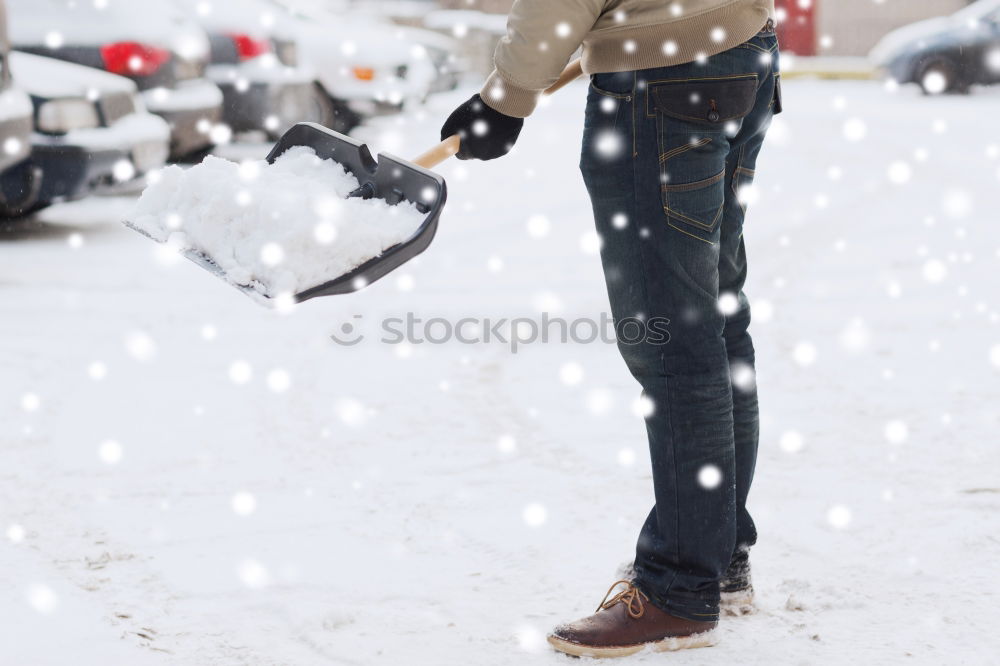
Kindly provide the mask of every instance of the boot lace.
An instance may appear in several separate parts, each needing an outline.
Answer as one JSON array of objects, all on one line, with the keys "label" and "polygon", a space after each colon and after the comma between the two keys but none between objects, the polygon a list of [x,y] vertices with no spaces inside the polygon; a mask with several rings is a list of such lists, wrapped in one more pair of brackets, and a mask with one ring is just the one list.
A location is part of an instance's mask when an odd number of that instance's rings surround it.
[{"label": "boot lace", "polygon": [[[609,609],[619,603],[624,603],[629,616],[635,619],[641,618],[644,614],[645,610],[643,600],[649,601],[649,597],[640,590],[629,580],[620,580],[612,584],[598,608],[597,611]],[[618,585],[625,585],[625,588],[613,596],[612,593]]]}]

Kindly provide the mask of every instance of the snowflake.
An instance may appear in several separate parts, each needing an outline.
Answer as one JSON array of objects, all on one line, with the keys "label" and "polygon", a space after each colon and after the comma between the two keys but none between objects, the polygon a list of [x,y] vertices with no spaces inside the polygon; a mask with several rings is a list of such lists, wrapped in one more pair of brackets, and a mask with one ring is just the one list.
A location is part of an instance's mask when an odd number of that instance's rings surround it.
[{"label": "snowflake", "polygon": [[723,477],[722,473],[718,467],[712,464],[708,464],[701,467],[698,473],[698,483],[704,488],[710,490],[717,488],[721,483]]},{"label": "snowflake", "polygon": [[275,266],[281,263],[284,259],[284,252],[282,247],[276,243],[270,242],[263,245],[260,251],[260,258],[263,263],[268,266]]},{"label": "snowflake", "polygon": [[497,448],[499,452],[509,455],[515,453],[517,449],[517,443],[515,438],[510,435],[501,435],[497,441]]},{"label": "snowflake", "polygon": [[98,448],[98,456],[103,463],[110,465],[114,465],[121,461],[123,454],[123,449],[120,443],[115,440],[108,439],[102,442]]},{"label": "snowflake", "polygon": [[138,361],[143,362],[151,360],[156,354],[156,345],[152,338],[147,334],[141,331],[133,331],[126,335],[125,342],[126,352],[133,358]]},{"label": "snowflake", "polygon": [[545,506],[539,503],[531,503],[524,507],[522,514],[522,519],[527,526],[536,528],[545,524],[547,520],[547,510]]},{"label": "snowflake", "polygon": [[900,420],[894,420],[885,424],[884,433],[886,440],[893,444],[902,444],[907,440],[909,433],[908,427],[906,423]]},{"label": "snowflake", "polygon": [[717,307],[720,313],[726,316],[731,316],[735,314],[739,311],[740,303],[737,295],[731,292],[720,293],[717,303]]},{"label": "snowflake", "polygon": [[632,407],[633,414],[642,418],[647,418],[647,419],[653,415],[655,411],[655,403],[648,396],[642,395],[633,402]]},{"label": "snowflake", "polygon": [[551,227],[549,220],[546,216],[538,214],[530,216],[527,222],[527,227],[529,235],[536,238],[541,238],[548,235]]},{"label": "snowflake", "polygon": [[904,184],[910,181],[912,176],[912,167],[904,161],[896,161],[889,166],[888,173],[889,180],[895,184]]},{"label": "snowflake", "polygon": [[233,495],[230,502],[231,508],[237,515],[244,516],[248,516],[252,514],[256,511],[257,503],[254,495],[246,491],[240,491]]},{"label": "snowflake", "polygon": [[852,516],[850,509],[843,505],[833,505],[827,512],[827,522],[833,527],[837,529],[845,529],[851,524]]},{"label": "snowflake", "polygon": [[578,385],[582,382],[584,375],[584,370],[577,362],[569,362],[562,365],[559,372],[560,381],[568,386],[574,386]]},{"label": "snowflake", "polygon": [[57,595],[49,586],[42,584],[31,584],[26,591],[26,596],[29,604],[38,612],[44,614],[52,613],[57,607],[59,602]]},{"label": "snowflake", "polygon": [[25,393],[21,399],[21,406],[24,411],[30,412],[37,411],[41,404],[40,398],[35,393]]},{"label": "snowflake", "polygon": [[246,360],[236,360],[230,366],[228,372],[229,377],[232,382],[238,385],[242,385],[248,383],[252,378],[252,367]]},{"label": "snowflake", "polygon": [[259,589],[267,586],[270,582],[270,575],[266,568],[258,561],[251,559],[245,559],[237,566],[237,575],[244,585],[252,589]]},{"label": "snowflake", "polygon": [[867,134],[867,126],[864,121],[859,118],[851,118],[844,123],[843,130],[844,137],[851,142],[858,142],[864,139]]},{"label": "snowflake", "polygon": [[267,385],[270,390],[275,393],[282,393],[287,391],[291,385],[291,376],[286,370],[278,368],[273,370],[268,373],[266,380]]},{"label": "snowflake", "polygon": [[818,353],[816,347],[812,344],[808,342],[800,342],[793,348],[793,359],[799,366],[806,367],[812,365],[816,360]]},{"label": "snowflake", "polygon": [[785,453],[794,454],[800,452],[804,447],[804,440],[802,436],[798,431],[791,430],[783,433],[779,440],[779,446]]},{"label": "snowflake", "polygon": [[12,524],[7,527],[6,534],[7,538],[13,543],[17,544],[22,542],[26,536],[26,531],[24,527],[18,524]]},{"label": "snowflake", "polygon": [[624,139],[621,133],[610,130],[606,130],[597,134],[594,144],[594,149],[599,157],[610,160],[619,156],[623,153],[625,144]]}]

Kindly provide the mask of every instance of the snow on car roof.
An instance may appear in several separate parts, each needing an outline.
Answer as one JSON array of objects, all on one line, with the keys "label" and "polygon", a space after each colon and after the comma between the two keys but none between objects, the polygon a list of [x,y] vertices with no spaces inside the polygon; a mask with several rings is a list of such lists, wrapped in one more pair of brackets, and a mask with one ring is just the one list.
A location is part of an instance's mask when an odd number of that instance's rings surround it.
[{"label": "snow on car roof", "polygon": [[16,46],[29,46],[44,45],[54,48],[61,46],[94,46],[116,41],[137,41],[168,48],[189,57],[200,57],[208,53],[208,40],[201,28],[169,3],[109,0],[99,8],[92,2],[69,2],[65,0],[6,0],[9,18],[8,30],[11,42]]},{"label": "snow on car roof", "polygon": [[166,0],[194,19],[202,26],[214,31],[227,31],[238,30],[254,35],[265,36],[272,33],[276,22],[276,9],[266,3],[255,0]]},{"label": "snow on car roof", "polygon": [[42,56],[13,51],[9,55],[10,67],[15,83],[18,87],[35,96],[48,98],[63,97],[85,97],[93,90],[103,93],[118,92],[135,92],[137,88],[134,82],[129,79],[96,69]]}]

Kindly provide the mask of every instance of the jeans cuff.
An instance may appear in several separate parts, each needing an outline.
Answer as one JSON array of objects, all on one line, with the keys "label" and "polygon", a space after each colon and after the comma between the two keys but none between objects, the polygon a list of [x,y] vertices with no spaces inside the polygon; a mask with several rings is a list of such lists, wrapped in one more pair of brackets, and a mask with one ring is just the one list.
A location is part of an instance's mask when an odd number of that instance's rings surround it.
[{"label": "jeans cuff", "polygon": [[667,596],[656,593],[655,588],[641,578],[641,574],[637,571],[633,584],[641,590],[657,608],[673,616],[692,621],[714,622],[719,620],[719,603],[718,598],[712,601],[695,597],[685,599],[675,595]]}]

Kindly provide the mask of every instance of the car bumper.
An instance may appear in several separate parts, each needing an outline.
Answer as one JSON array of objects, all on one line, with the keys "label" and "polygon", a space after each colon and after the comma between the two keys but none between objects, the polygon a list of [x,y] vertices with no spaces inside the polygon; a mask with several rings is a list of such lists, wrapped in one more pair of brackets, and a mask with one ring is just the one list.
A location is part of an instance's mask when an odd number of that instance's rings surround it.
[{"label": "car bumper", "polygon": [[38,201],[46,204],[60,201],[76,199],[115,185],[114,168],[120,161],[128,159],[128,153],[123,150],[101,150],[95,151],[78,146],[42,144],[36,145],[32,153],[32,162],[41,169],[43,176],[41,187],[38,194]]},{"label": "car bumper", "polygon": [[888,79],[900,83],[910,83],[915,81],[915,59],[903,56],[897,56],[889,60],[871,60],[876,78],[883,79]]},{"label": "car bumper", "polygon": [[169,128],[163,120],[150,114],[141,113],[126,117],[110,127],[76,130],[60,136],[37,134],[33,136],[31,162],[42,170],[43,177],[38,199],[43,203],[74,199],[93,193],[133,190],[145,173],[164,166],[168,155]]},{"label": "car bumper", "polygon": [[296,123],[302,121],[320,122],[319,109],[314,100],[316,92],[312,82],[277,83],[273,82],[256,82],[240,79],[218,83],[224,98],[223,119],[235,133],[262,130],[274,137],[279,135]]},{"label": "car bumper", "polygon": [[196,80],[180,84],[175,89],[156,88],[142,92],[142,97],[147,109],[167,121],[170,127],[170,158],[176,158],[211,147],[213,142],[210,136],[211,127],[222,119],[223,95],[217,86],[206,80]]},{"label": "car bumper", "polygon": [[353,112],[363,117],[371,117],[399,113],[403,108],[404,102],[393,103],[371,99],[349,99],[344,101],[348,108]]}]

